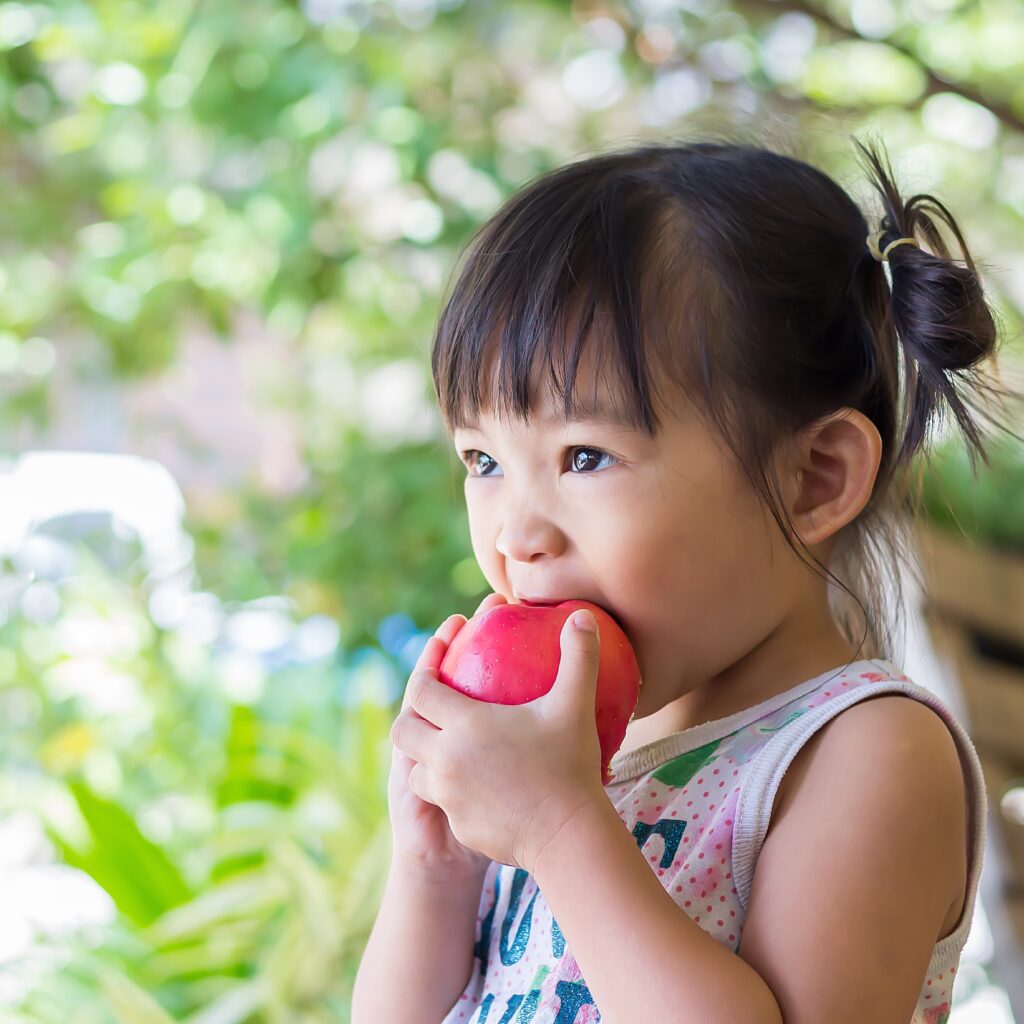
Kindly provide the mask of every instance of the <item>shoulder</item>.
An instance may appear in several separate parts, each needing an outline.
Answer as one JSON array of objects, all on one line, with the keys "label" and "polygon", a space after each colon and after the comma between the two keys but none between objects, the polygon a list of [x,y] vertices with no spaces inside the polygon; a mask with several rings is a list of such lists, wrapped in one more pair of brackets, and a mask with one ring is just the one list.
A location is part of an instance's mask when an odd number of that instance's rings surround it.
[{"label": "shoulder", "polygon": [[793,805],[806,811],[816,809],[816,801],[827,801],[829,793],[850,791],[847,799],[855,799],[858,793],[869,797],[879,813],[911,813],[920,824],[929,812],[948,829],[950,815],[966,814],[964,772],[957,746],[949,728],[937,712],[912,696],[890,693],[868,697],[846,708],[816,731],[795,756],[778,787],[768,833],[772,834]]},{"label": "shoulder", "polygon": [[933,709],[910,696],[887,693],[852,704],[819,729],[801,749],[787,771],[755,869],[739,955],[758,970],[774,992],[788,1024],[869,1020],[903,1023],[911,1017],[935,943],[941,936],[943,922],[964,881],[966,860],[966,798],[959,754],[948,726]]},{"label": "shoulder", "polygon": [[910,696],[889,692],[866,698],[845,709],[820,728],[798,752],[780,784],[775,807],[780,808],[799,793],[805,801],[810,791],[809,778],[813,764],[815,779],[824,784],[823,772],[834,774],[852,770],[866,783],[873,779],[895,783],[884,788],[892,799],[926,803],[947,801],[947,809],[957,802],[963,804],[963,771],[955,741],[946,724],[936,711]]}]

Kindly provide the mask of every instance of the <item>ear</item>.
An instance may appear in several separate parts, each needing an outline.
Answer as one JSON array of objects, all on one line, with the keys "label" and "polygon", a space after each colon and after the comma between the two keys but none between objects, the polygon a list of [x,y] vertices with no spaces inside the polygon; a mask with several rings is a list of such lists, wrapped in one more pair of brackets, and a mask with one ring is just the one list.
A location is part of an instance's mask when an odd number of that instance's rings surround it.
[{"label": "ear", "polygon": [[795,530],[808,547],[826,541],[859,514],[871,497],[882,453],[882,444],[879,432],[871,420],[858,410],[844,408],[812,422],[799,431],[792,447],[787,476],[789,511]]}]

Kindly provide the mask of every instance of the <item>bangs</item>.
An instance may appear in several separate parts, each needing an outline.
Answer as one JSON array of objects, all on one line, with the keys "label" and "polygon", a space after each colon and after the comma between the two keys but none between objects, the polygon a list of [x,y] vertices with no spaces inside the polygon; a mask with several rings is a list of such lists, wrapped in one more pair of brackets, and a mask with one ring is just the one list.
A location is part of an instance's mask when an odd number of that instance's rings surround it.
[{"label": "bangs", "polygon": [[[671,408],[674,400],[660,390],[669,380],[684,385],[690,377],[680,339],[688,333],[679,311],[698,304],[678,302],[694,275],[684,274],[685,224],[681,210],[641,166],[622,168],[622,156],[572,164],[539,180],[511,198],[472,240],[435,332],[431,364],[441,412],[449,431],[474,425],[484,410],[530,422],[537,405],[546,367],[548,389],[567,420],[603,419],[621,423],[652,437],[661,428],[658,410]],[[593,359],[595,387],[591,394],[577,394],[577,377],[584,350]]]}]

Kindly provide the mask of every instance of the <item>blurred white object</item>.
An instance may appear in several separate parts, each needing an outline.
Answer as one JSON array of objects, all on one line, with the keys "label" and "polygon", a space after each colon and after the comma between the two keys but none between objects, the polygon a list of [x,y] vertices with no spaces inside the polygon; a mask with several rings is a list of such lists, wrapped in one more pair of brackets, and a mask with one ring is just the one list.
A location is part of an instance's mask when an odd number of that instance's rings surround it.
[{"label": "blurred white object", "polygon": [[91,512],[103,512],[136,535],[142,544],[149,569],[162,576],[190,562],[194,544],[181,525],[186,506],[182,493],[171,474],[159,463],[130,455],[68,451],[35,451],[22,454],[9,469],[0,467],[0,556],[7,554],[19,562],[32,553],[30,538],[39,524],[63,516]]}]

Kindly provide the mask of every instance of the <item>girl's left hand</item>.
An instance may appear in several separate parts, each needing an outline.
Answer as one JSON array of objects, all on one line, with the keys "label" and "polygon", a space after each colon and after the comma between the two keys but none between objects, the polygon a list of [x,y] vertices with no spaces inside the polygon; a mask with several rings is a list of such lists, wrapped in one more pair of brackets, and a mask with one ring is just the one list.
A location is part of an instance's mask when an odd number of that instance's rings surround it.
[{"label": "girl's left hand", "polygon": [[560,634],[560,663],[551,691],[522,705],[491,704],[470,697],[421,672],[410,680],[407,706],[395,720],[391,730],[392,744],[414,761],[407,785],[420,798],[441,807],[457,840],[498,862],[532,871],[545,845],[578,809],[591,801],[609,801],[601,780],[601,756],[595,716],[599,647],[599,634],[574,628],[570,615]]}]

